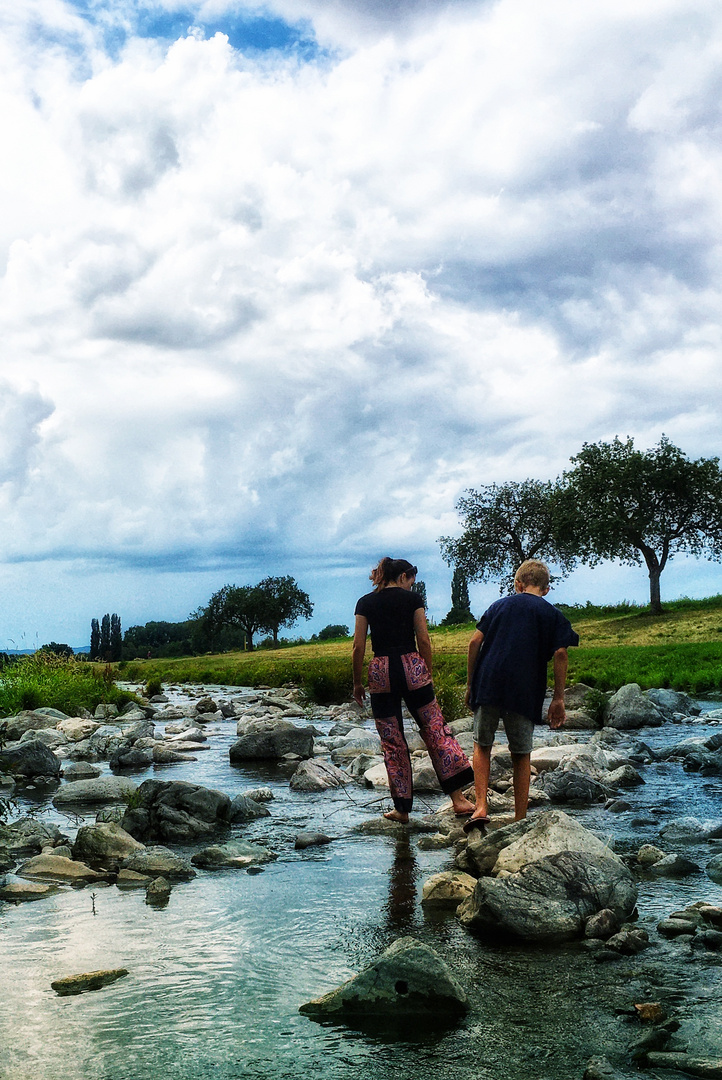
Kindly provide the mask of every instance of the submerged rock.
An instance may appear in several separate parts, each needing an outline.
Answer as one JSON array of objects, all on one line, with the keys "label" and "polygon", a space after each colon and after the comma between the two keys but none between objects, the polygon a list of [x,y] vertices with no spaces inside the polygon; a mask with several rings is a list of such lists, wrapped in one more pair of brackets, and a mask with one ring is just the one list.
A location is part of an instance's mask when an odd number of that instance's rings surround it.
[{"label": "submerged rock", "polygon": [[244,869],[249,866],[266,863],[277,859],[276,854],[264,846],[241,840],[234,840],[221,845],[214,845],[206,848],[194,855],[191,860],[194,866],[209,870],[231,868]]},{"label": "submerged rock", "polygon": [[294,847],[297,850],[304,850],[309,847],[316,846],[322,846],[332,842],[332,838],[323,833],[315,831],[300,832],[295,838]]},{"label": "submerged rock", "polygon": [[468,1010],[467,994],[451,973],[444,961],[435,950],[410,937],[398,939],[372,964],[346,983],[327,994],[300,1006],[300,1012],[313,1017],[382,1016],[388,1020],[396,1016],[456,1017]]},{"label": "submerged rock", "polygon": [[68,996],[96,990],[108,985],[129,974],[128,968],[102,970],[65,977],[51,982],[51,988],[60,996]]}]

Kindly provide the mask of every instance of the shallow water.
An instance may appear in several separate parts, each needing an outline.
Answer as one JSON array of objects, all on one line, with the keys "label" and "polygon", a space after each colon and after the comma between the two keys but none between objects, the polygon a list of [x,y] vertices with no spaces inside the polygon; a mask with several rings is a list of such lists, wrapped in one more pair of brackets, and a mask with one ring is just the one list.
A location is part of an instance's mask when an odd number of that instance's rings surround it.
[{"label": "shallow water", "polygon": [[[234,794],[262,784],[273,787],[272,816],[233,830],[246,838],[267,843],[280,857],[257,875],[238,871],[206,873],[174,888],[167,909],[148,908],[143,891],[121,892],[115,887],[67,889],[34,904],[0,905],[0,1075],[17,1080],[125,1080],[161,1076],[197,1080],[211,1072],[220,1080],[311,1077],[392,1080],[469,1077],[503,1080],[581,1076],[588,1058],[628,1039],[623,1012],[637,1000],[658,998],[673,945],[665,944],[618,964],[600,966],[578,944],[550,949],[484,944],[460,928],[452,914],[425,914],[419,903],[424,878],[450,865],[450,852],[420,852],[414,839],[362,836],[350,830],[381,811],[379,793],[356,786],[320,795],[291,793],[287,768],[270,765],[231,768],[227,748],[235,738],[235,721],[218,725],[199,761],[133,775],[190,780]],[[453,1029],[352,1029],[316,1023],[298,1013],[298,1006],[350,977],[399,936],[410,934],[438,948],[463,981],[473,1001],[469,1016]],[[656,841],[663,821],[686,814],[722,820],[722,781],[684,773],[679,764],[654,764],[642,770],[647,783],[625,795],[635,810],[615,815],[598,808],[573,812],[623,852]],[[701,873],[681,882],[648,882],[640,884],[640,922],[651,932],[661,916],[698,899],[722,904],[722,890]],[[50,988],[50,981],[72,973],[123,966],[130,976],[98,992],[60,999]],[[695,963],[686,976],[665,977],[695,1000],[685,1021],[693,1034],[705,983],[718,981],[719,969]],[[637,734],[652,746],[721,729],[705,725],[674,725]],[[319,828],[335,838],[333,844],[296,853],[292,842],[301,828]],[[684,850],[702,866],[720,845],[708,843]],[[50,809],[46,814],[72,836],[78,824]],[[650,810],[659,824],[632,827],[631,818]],[[416,812],[437,808],[444,798],[423,795]]]}]

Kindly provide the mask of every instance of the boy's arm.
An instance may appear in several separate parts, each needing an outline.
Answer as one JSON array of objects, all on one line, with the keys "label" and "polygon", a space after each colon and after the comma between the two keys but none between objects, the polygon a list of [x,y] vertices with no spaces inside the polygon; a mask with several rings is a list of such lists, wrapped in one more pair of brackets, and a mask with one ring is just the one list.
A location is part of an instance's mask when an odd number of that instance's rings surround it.
[{"label": "boy's arm", "polygon": [[465,704],[471,709],[470,695],[471,697],[471,684],[479,653],[484,637],[483,633],[477,629],[471,639],[468,647],[467,666],[467,684],[465,698]]},{"label": "boy's arm", "polygon": [[566,648],[560,648],[555,651],[553,658],[554,686],[553,697],[548,710],[548,716],[550,728],[555,729],[561,727],[566,718],[564,699],[564,693],[568,664],[568,653]]}]

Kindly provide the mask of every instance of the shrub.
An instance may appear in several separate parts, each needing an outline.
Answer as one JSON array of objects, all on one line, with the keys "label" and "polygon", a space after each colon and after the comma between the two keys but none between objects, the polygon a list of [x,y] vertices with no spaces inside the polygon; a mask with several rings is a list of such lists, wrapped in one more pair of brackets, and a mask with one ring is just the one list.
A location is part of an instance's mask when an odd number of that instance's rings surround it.
[{"label": "shrub", "polygon": [[317,640],[321,641],[330,640],[336,638],[344,638],[349,636],[349,629],[347,625],[339,624],[329,624],[320,631],[317,636]]},{"label": "shrub", "polygon": [[607,709],[608,700],[606,694],[601,690],[596,687],[592,687],[588,692],[584,698],[583,707],[592,717],[599,727],[603,726],[604,717]]},{"label": "shrub", "polygon": [[309,701],[318,704],[342,703],[351,697],[353,689],[353,680],[351,666],[348,660],[331,659],[312,661],[303,666],[302,685],[305,694]]},{"label": "shrub", "polygon": [[155,677],[150,677],[145,684],[145,693],[148,698],[161,694],[162,690],[162,683],[160,679]]},{"label": "shrub", "polygon": [[464,702],[465,692],[465,683],[462,687],[453,674],[437,670],[434,679],[434,688],[436,692],[436,697],[445,720],[447,724],[468,714],[468,709]]}]

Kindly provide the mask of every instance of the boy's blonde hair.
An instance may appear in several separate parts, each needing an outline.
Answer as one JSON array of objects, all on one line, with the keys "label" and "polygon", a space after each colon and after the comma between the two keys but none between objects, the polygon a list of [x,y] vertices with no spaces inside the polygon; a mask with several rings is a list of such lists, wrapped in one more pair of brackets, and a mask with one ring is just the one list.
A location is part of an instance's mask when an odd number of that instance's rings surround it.
[{"label": "boy's blonde hair", "polygon": [[546,564],[540,560],[528,559],[522,563],[516,572],[514,581],[522,585],[545,589],[549,588],[550,582],[550,573]]}]

